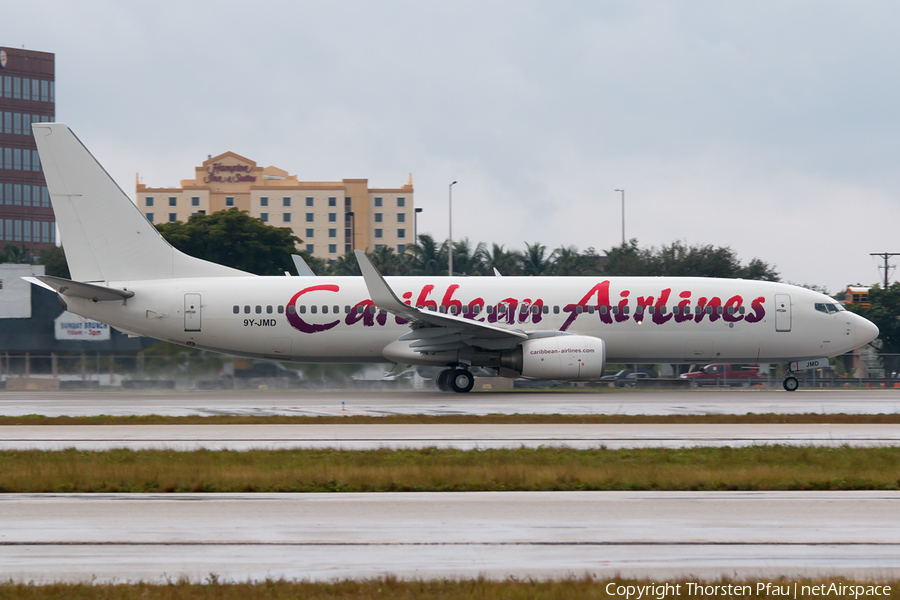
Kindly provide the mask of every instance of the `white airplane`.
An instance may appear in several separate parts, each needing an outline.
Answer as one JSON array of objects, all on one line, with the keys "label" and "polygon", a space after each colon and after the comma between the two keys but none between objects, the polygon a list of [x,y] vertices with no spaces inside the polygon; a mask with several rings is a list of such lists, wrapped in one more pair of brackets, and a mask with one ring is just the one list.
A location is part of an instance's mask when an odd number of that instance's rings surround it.
[{"label": "white airplane", "polygon": [[826,365],[828,359],[875,340],[878,328],[823,294],[786,284],[747,280],[653,277],[382,277],[362,251],[356,251],[363,277],[262,277],[185,255],[168,244],[65,124],[32,124],[72,280],[43,275],[29,280],[57,292],[70,312],[106,323],[128,334],[152,337],[181,345],[242,356],[300,362],[379,362],[444,367],[436,381],[441,390],[467,393],[475,382],[469,368],[486,367],[502,376],[538,379],[593,380],[600,378],[606,363],[786,363],[784,388],[791,392],[799,386],[794,371]]}]

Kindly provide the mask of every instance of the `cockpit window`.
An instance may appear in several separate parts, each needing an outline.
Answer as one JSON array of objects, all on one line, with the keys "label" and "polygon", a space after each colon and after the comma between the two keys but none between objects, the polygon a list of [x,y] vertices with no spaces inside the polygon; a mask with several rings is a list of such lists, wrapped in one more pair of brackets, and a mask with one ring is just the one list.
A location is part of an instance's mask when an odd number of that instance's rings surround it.
[{"label": "cockpit window", "polygon": [[845,310],[842,306],[838,304],[822,303],[816,303],[815,308],[817,311],[822,312],[827,314],[831,314]]}]

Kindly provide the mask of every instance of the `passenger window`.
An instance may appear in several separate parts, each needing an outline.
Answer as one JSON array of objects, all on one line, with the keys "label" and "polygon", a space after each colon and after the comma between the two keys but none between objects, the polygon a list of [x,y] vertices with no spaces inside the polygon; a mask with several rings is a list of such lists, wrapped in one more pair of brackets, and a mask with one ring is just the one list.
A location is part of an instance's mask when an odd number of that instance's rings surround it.
[{"label": "passenger window", "polygon": [[665,315],[667,312],[667,308],[666,306],[662,306],[661,308],[660,306],[660,313],[661,315]]},{"label": "passenger window", "polygon": [[619,307],[617,306],[613,306],[612,309],[612,314],[617,315],[619,312]]},{"label": "passenger window", "polygon": [[739,314],[743,315],[744,313],[745,315],[745,307],[741,306],[739,309]]},{"label": "passenger window", "polygon": [[554,314],[559,314],[560,311],[560,307],[558,305],[554,305],[553,310]]},{"label": "passenger window", "polygon": [[506,306],[501,304],[502,305],[498,305],[497,309],[497,313],[501,315],[506,314]]},{"label": "passenger window", "polygon": [[271,305],[267,305],[266,310],[267,314],[272,314],[273,312],[273,306]]},{"label": "passenger window", "polygon": [[322,308],[322,314],[328,314],[329,310],[329,309],[327,305],[323,305]]},{"label": "passenger window", "polygon": [[256,314],[261,314],[262,312],[262,306],[260,305],[256,305],[255,310]]},{"label": "passenger window", "polygon": [[587,309],[589,314],[593,314],[594,312],[594,307],[592,306],[588,306]]},{"label": "passenger window", "polygon": [[[287,310],[288,313],[292,315],[296,313],[296,307],[292,304],[293,305],[288,305]],[[301,308],[305,309],[305,306],[301,306]]]},{"label": "passenger window", "polygon": [[648,306],[647,309],[647,311],[649,315],[653,315],[654,313],[654,307],[652,306]]},{"label": "passenger window", "polygon": [[713,310],[712,311],[713,307],[707,306],[706,309],[706,314],[712,314]]},{"label": "passenger window", "polygon": [[240,308],[238,305],[234,305],[233,309],[233,313],[235,314],[239,314],[240,310]]},{"label": "passenger window", "polygon": [[494,309],[493,305],[488,305],[486,308],[486,310],[487,314],[492,315],[494,311]]},{"label": "passenger window", "polygon": [[251,312],[251,308],[249,305],[245,305],[244,308],[244,312],[245,314],[249,314]]},{"label": "passenger window", "polygon": [[283,314],[284,310],[284,309],[283,305],[279,305],[277,308],[278,315],[279,314]]},{"label": "passenger window", "polygon": [[451,315],[456,315],[457,313],[457,308],[456,306],[452,306],[448,308]]},{"label": "passenger window", "polygon": [[542,310],[543,314],[549,314],[549,306],[543,306]]},{"label": "passenger window", "polygon": [[608,313],[609,309],[609,307],[605,305],[604,305],[600,307],[600,314],[602,314],[604,315]]},{"label": "passenger window", "polygon": [[715,308],[717,309],[716,310],[717,314],[722,315],[723,313],[723,307],[719,306]]},{"label": "passenger window", "polygon": [[[301,305],[300,308],[300,314],[305,314],[306,312],[306,305]],[[289,307],[289,313],[290,311],[293,315],[293,311],[290,310],[294,307],[292,306]]]},{"label": "passenger window", "polygon": [[538,305],[533,305],[531,308],[532,314],[535,315],[539,314],[540,312],[541,307],[537,306]]},{"label": "passenger window", "polygon": [[374,305],[369,307],[369,311],[371,314],[375,314],[377,311],[377,309]]},{"label": "passenger window", "polygon": [[583,312],[583,306],[581,305],[577,305],[576,308],[576,313],[578,314],[582,314]]},{"label": "passenger window", "polygon": [[338,314],[339,312],[339,306],[335,305],[331,308],[333,308],[333,314]]},{"label": "passenger window", "polygon": [[734,313],[734,308],[733,306],[729,306],[727,310],[727,311],[729,315],[733,315]]},{"label": "passenger window", "polygon": [[695,309],[695,313],[696,315],[700,315],[702,312],[702,307],[700,306],[696,306]]},{"label": "passenger window", "polygon": [[623,310],[624,314],[626,314],[626,315],[630,313],[630,308],[629,306],[625,306]]},{"label": "passenger window", "polygon": [[349,305],[345,305],[344,309],[344,313],[348,315],[351,311],[351,307]]},{"label": "passenger window", "polygon": [[357,314],[359,315],[363,314],[365,306],[357,306]]}]

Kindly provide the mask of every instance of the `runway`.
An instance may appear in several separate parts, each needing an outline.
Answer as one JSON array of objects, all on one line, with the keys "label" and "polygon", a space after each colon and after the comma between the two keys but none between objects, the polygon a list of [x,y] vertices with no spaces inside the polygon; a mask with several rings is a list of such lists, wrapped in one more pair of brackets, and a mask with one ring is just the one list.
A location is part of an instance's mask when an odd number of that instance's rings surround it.
[{"label": "runway", "polygon": [[346,391],[282,390],[170,391],[94,391],[0,392],[0,415],[11,416],[38,414],[47,416],[140,415],[153,414],[171,416],[202,415],[287,415],[310,416],[361,415],[380,416],[400,414],[454,415],[459,414],[613,414],[636,415],[786,413],[831,413],[872,414],[900,412],[900,389],[804,389],[791,393],[780,390],[758,389],[743,390],[697,389],[682,391],[605,390],[590,392],[490,392],[461,395],[428,391],[398,391],[392,392],[361,390]]},{"label": "runway", "polygon": [[199,582],[214,574],[225,580],[361,578],[392,574],[402,577],[561,577],[590,573],[600,577],[753,577],[798,576],[897,577],[900,573],[900,492],[714,492],[710,493],[672,492],[501,492],[497,493],[122,495],[0,495],[0,579],[20,581],[163,581],[184,576]]},{"label": "runway", "polygon": [[85,450],[107,450],[115,448],[193,450],[197,449],[228,450],[303,448],[336,448],[358,450],[382,448],[412,448],[431,447],[469,449],[534,447],[607,448],[719,446],[743,446],[769,444],[839,446],[890,446],[900,444],[900,425],[884,424],[738,424],[586,425],[576,424],[355,425],[176,425],[0,426],[0,450],[60,450],[66,448]]}]

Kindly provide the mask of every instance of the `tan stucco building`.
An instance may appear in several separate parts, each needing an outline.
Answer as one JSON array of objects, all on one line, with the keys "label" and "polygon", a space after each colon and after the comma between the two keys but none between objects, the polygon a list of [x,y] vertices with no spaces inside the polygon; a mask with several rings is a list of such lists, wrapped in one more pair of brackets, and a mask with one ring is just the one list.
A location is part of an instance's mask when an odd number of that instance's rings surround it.
[{"label": "tan stucco building", "polygon": [[407,184],[397,188],[368,188],[368,179],[344,179],[338,182],[304,182],[276,167],[260,167],[253,161],[230,151],[208,159],[195,169],[195,178],[183,180],[178,188],[151,188],[137,182],[136,204],[151,222],[186,221],[192,214],[213,212],[235,207],[274,226],[290,228],[303,242],[301,248],[320,258],[333,259],[354,249],[373,250],[387,244],[401,254],[413,240],[414,203],[412,177]]}]

